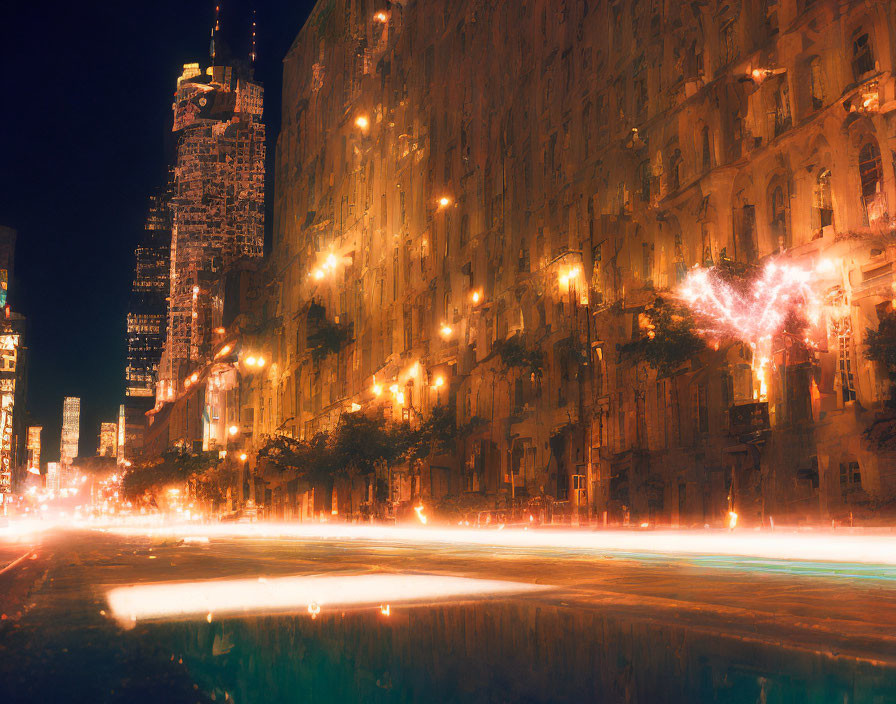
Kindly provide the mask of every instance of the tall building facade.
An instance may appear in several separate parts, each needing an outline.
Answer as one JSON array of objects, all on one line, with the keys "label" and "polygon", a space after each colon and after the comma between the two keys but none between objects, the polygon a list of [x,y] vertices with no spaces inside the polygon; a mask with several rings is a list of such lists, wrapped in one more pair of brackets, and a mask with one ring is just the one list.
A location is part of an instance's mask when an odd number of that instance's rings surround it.
[{"label": "tall building facade", "polygon": [[263,87],[253,80],[251,68],[238,61],[229,66],[213,65],[203,70],[198,64],[187,64],[178,80],[173,105],[173,130],[178,137],[171,204],[172,228],[168,330],[157,394],[158,402],[171,401],[192,368],[208,354],[211,342],[211,303],[210,288],[215,279],[235,261],[243,257],[256,258],[262,256],[264,233],[264,186],[265,130],[263,121]]},{"label": "tall building facade", "polygon": [[15,248],[17,233],[13,228],[0,226],[0,496],[18,491],[26,471],[26,457],[27,425],[26,414],[27,348],[25,342],[27,321],[22,315],[14,311],[9,300],[10,286],[13,280]]},{"label": "tall building facade", "polygon": [[26,468],[29,473],[40,475],[41,441],[42,426],[29,426],[27,433],[27,442],[26,446],[27,456],[27,461]]},{"label": "tall building facade", "polygon": [[99,456],[117,458],[118,454],[118,422],[102,422],[100,427],[99,448]]},{"label": "tall building facade", "polygon": [[[737,510],[745,521],[842,515],[896,498],[893,453],[871,447],[862,432],[873,425],[889,393],[886,371],[865,359],[868,335],[889,313],[895,284],[891,210],[896,206],[896,88],[893,47],[896,6],[884,0],[666,3],[561,1],[376,3],[359,0],[319,1],[284,62],[282,130],[278,138],[272,273],[276,300],[267,349],[272,363],[254,377],[253,434],[307,437],[334,426],[341,414],[358,409],[392,420],[423,418],[438,404],[450,404],[459,426],[474,428],[420,477],[429,495],[548,496],[582,505],[612,520],[704,525]],[[643,312],[661,295],[671,296],[693,265],[759,266],[780,259],[813,272],[812,283],[824,305],[808,342],[778,334],[770,359],[760,362],[742,339],[711,346],[669,372],[625,356],[620,346],[645,336]],[[311,354],[308,336],[323,325],[348,326],[346,341],[332,354]],[[512,347],[544,354],[528,368],[500,352]],[[189,288],[181,289],[182,320],[189,322]]]},{"label": "tall building facade", "polygon": [[121,458],[137,456],[141,452],[147,412],[154,406],[160,365],[168,329],[168,312],[170,288],[171,223],[170,189],[151,196],[143,236],[135,252],[135,267],[127,320],[127,338],[128,346],[126,376],[125,420],[120,422],[123,441],[117,445]]},{"label": "tall building facade", "polygon": [[79,453],[80,417],[80,397],[64,397],[60,451],[60,466],[64,471],[69,469]]},{"label": "tall building facade", "polygon": [[149,405],[145,410],[152,406],[158,375],[158,369],[167,332],[168,299],[170,288],[171,220],[167,194],[158,194],[151,197],[143,237],[135,252],[135,269],[127,320],[128,352],[126,374],[126,394],[129,399],[150,399]]}]

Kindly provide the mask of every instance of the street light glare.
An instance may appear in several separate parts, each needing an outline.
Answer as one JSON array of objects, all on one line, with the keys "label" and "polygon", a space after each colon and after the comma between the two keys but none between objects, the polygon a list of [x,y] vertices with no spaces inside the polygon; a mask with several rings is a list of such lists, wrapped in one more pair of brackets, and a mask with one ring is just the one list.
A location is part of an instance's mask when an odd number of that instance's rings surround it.
[{"label": "street light glare", "polygon": [[231,425],[229,428],[229,433],[232,437],[233,436],[237,434],[239,429],[236,425]]},{"label": "street light glare", "polygon": [[362,129],[366,129],[369,125],[369,119],[365,116],[359,116],[355,121],[356,126]]},{"label": "street light glare", "polygon": [[435,388],[439,388],[443,386],[445,382],[444,383],[444,378],[441,376],[439,376],[435,378],[434,383]]},{"label": "street light glare", "polygon": [[257,362],[256,358],[254,356],[250,356],[245,359],[245,361],[246,365],[252,367],[250,366],[254,366],[258,363]]}]

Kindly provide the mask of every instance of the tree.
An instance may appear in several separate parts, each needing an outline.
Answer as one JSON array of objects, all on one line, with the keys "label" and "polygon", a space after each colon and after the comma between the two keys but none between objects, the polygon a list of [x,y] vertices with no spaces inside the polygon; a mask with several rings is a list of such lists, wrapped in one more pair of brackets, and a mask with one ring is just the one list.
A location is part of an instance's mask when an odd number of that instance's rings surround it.
[{"label": "tree", "polygon": [[544,353],[540,350],[527,348],[523,343],[519,335],[515,335],[501,344],[499,352],[503,365],[509,369],[515,369],[530,374],[536,379],[541,379],[543,373]]},{"label": "tree", "polygon": [[116,458],[107,456],[94,456],[82,457],[78,456],[73,462],[73,465],[79,469],[82,473],[93,475],[100,475],[114,472],[117,468],[117,462]]},{"label": "tree", "polygon": [[194,478],[199,478],[204,473],[218,465],[221,461],[217,452],[212,451],[192,453],[183,448],[175,447],[165,451],[161,457],[134,465],[125,474],[122,481],[122,492],[126,498],[135,499],[149,494],[153,494],[164,487],[174,484],[183,484]]},{"label": "tree", "polygon": [[686,306],[658,297],[639,315],[639,327],[645,334],[638,338],[617,346],[620,356],[636,363],[645,362],[661,374],[668,375],[684,363],[704,350],[706,346],[702,337],[695,332],[695,321],[690,311]]}]

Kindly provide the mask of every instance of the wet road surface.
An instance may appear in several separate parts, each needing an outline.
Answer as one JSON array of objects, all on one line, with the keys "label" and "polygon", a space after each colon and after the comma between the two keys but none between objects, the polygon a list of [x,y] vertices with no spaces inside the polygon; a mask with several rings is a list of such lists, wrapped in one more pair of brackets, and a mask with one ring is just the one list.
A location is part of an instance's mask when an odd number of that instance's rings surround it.
[{"label": "wet road surface", "polygon": [[[56,531],[0,546],[0,702],[414,701],[779,702],[896,702],[896,568],[714,557],[680,557],[616,554],[599,556],[573,550],[375,543],[370,542],[213,538],[207,543],[148,537],[124,537],[97,531]],[[110,613],[108,590],[127,585],[322,574],[392,574],[447,575],[549,586],[542,592],[415,604],[393,602],[385,615],[379,607],[322,608],[313,619],[307,610],[137,621],[123,624]]]}]

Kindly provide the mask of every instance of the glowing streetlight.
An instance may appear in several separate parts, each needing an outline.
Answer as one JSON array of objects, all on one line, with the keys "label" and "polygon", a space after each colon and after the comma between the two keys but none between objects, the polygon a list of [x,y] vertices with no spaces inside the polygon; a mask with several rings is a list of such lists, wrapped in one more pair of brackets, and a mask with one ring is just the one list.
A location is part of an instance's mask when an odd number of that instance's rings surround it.
[{"label": "glowing streetlight", "polygon": [[479,303],[481,299],[481,295],[479,291],[474,291],[472,294],[472,301],[475,305]]},{"label": "glowing streetlight", "polygon": [[403,405],[405,402],[405,394],[402,392],[398,392],[396,395],[396,402]]},{"label": "glowing streetlight", "polygon": [[367,117],[362,115],[357,117],[355,121],[355,125],[361,129],[367,129],[369,125],[369,120]]},{"label": "glowing streetlight", "polygon": [[239,459],[243,462],[245,462],[246,461],[248,457],[246,453],[241,453],[239,457]]},{"label": "glowing streetlight", "polygon": [[382,388],[379,384],[374,384],[372,388],[373,394],[376,396],[380,396],[382,392]]},{"label": "glowing streetlight", "polygon": [[223,356],[227,354],[231,351],[231,346],[228,344],[222,347],[218,352],[216,356]]},{"label": "glowing streetlight", "polygon": [[374,17],[375,20],[383,23],[387,21],[388,18],[385,12],[380,11],[375,14]]},{"label": "glowing streetlight", "polygon": [[398,394],[399,392],[399,388],[397,384],[392,384],[389,389],[392,394]]},{"label": "glowing streetlight", "polygon": [[326,259],[326,266],[330,268],[334,268],[337,263],[337,259],[334,254],[330,253]]},{"label": "glowing streetlight", "polygon": [[235,425],[231,425],[228,430],[228,431],[231,436],[235,436],[239,431],[238,427]]},{"label": "glowing streetlight", "polygon": [[443,386],[445,382],[443,376],[439,376],[435,378],[434,382],[434,386],[435,388],[439,388]]},{"label": "glowing streetlight", "polygon": [[448,325],[446,324],[441,327],[440,332],[442,336],[446,338],[451,336],[454,330]]},{"label": "glowing streetlight", "polygon": [[313,273],[313,277],[317,280],[319,280],[323,279],[325,274],[324,274],[323,270],[319,269],[315,269]]},{"label": "glowing streetlight", "polygon": [[197,373],[193,373],[190,378],[191,382],[195,383],[196,382],[198,381],[198,375]]},{"label": "glowing streetlight", "polygon": [[256,363],[258,367],[264,367],[266,363],[266,360],[262,357],[258,357]]},{"label": "glowing streetlight", "polygon": [[252,367],[256,365],[257,361],[255,357],[253,356],[249,356],[244,360],[246,365]]},{"label": "glowing streetlight", "polygon": [[448,206],[452,203],[450,198],[446,196],[442,196],[439,200],[438,202],[440,207],[444,208]]}]

